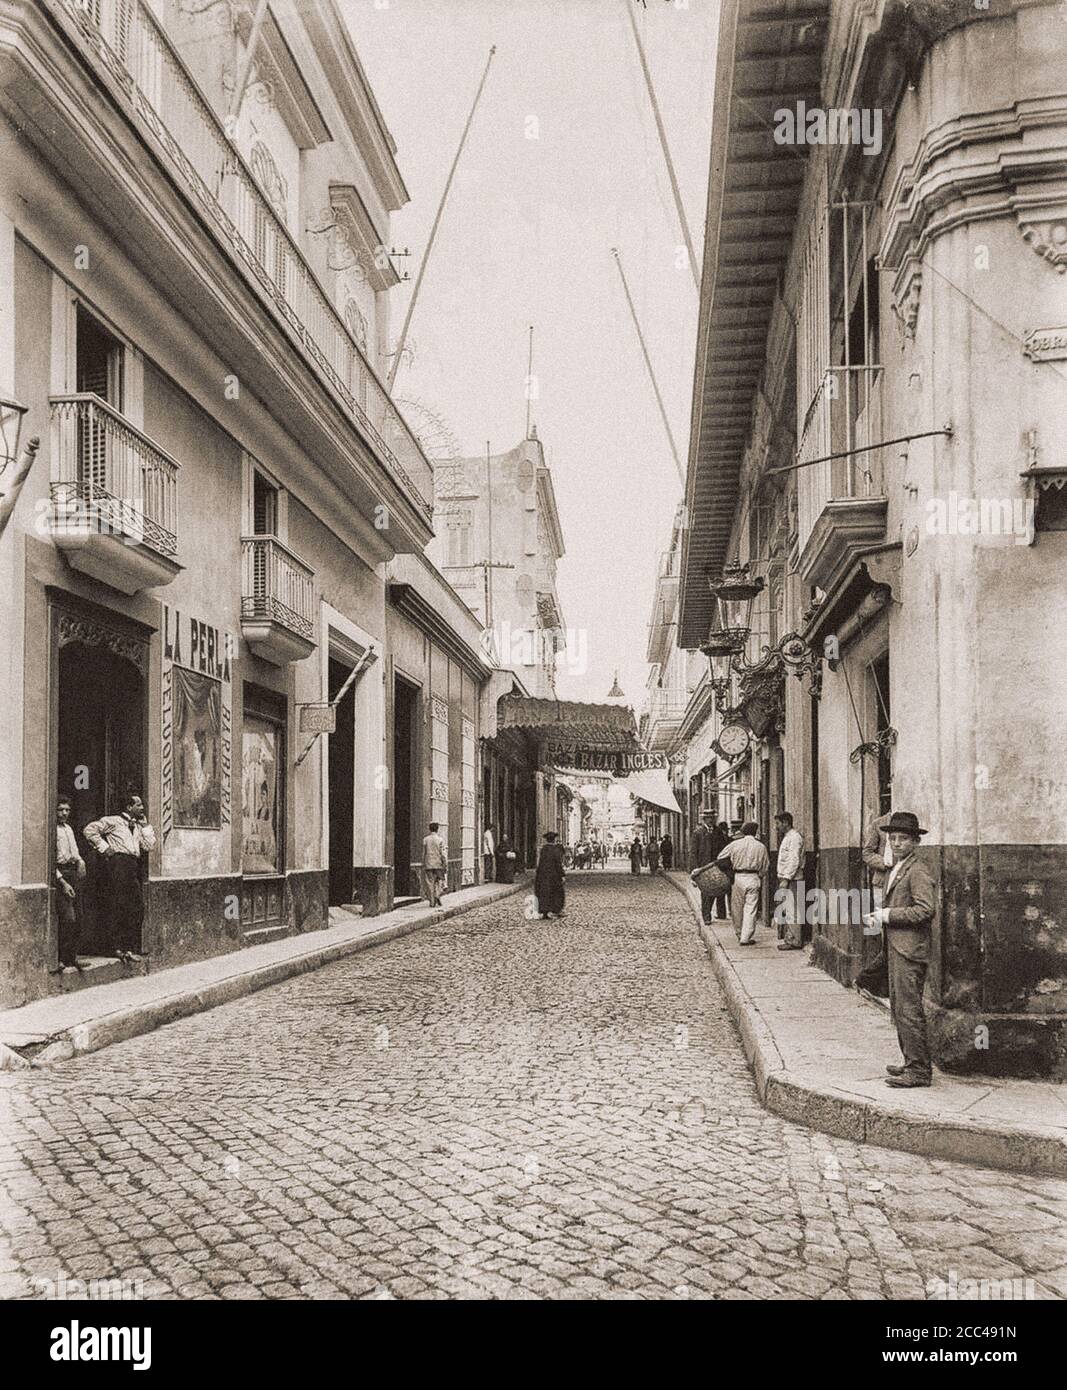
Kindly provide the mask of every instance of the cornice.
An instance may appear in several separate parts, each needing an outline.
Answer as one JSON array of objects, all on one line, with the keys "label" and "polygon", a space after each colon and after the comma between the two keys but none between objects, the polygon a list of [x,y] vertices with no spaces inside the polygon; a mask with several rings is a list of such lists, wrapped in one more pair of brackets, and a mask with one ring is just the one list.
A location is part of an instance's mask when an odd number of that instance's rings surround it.
[{"label": "cornice", "polygon": [[[422,549],[433,536],[430,525],[309,363],[297,352],[266,298],[236,264],[204,214],[136,126],[123,98],[105,99],[110,79],[101,78],[76,45],[69,48],[61,27],[40,4],[8,2],[0,12],[0,106],[18,127],[32,171],[21,176],[39,204],[42,224],[61,216],[48,185],[58,177],[95,217],[94,232],[150,279],[182,318],[193,323],[220,358],[241,364],[241,382],[274,412],[280,426],[296,439],[359,514],[359,529],[372,550],[384,558],[397,549]],[[374,532],[370,518],[384,505],[390,514],[390,533]],[[152,358],[152,344],[136,333],[132,338]],[[32,199],[24,223],[33,224]],[[14,177],[14,160],[4,169]]]}]

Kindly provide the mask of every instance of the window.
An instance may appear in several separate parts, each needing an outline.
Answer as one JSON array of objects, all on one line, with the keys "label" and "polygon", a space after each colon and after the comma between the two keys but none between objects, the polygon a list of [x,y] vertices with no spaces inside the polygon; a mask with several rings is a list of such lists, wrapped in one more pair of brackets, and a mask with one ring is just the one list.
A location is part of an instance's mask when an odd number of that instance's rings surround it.
[{"label": "window", "polygon": [[[242,873],[246,875],[280,875],[284,868],[285,746],[285,698],[247,683],[244,688],[244,711],[242,737]],[[257,909],[253,907],[253,918],[258,921]],[[264,912],[269,905],[264,899]]]},{"label": "window", "polygon": [[817,212],[803,255],[797,317],[796,356],[798,461],[817,459],[839,452],[847,456],[805,468],[798,471],[799,538],[802,549],[823,506],[829,499],[881,494],[880,454],[854,452],[881,437],[880,295],[874,254],[876,205],[869,202],[831,201],[825,173],[816,201]]},{"label": "window", "polygon": [[260,141],[256,141],[251,152],[250,165],[259,187],[277,218],[276,224],[259,202],[255,203],[253,217],[253,252],[260,265],[271,277],[281,294],[286,294],[288,249],[286,239],[278,225],[288,226],[288,187],[267,147]]},{"label": "window", "polygon": [[470,538],[471,534],[471,516],[470,509],[461,508],[456,510],[450,515],[448,523],[448,565],[458,567],[469,566],[471,562]]},{"label": "window", "polygon": [[257,469],[253,476],[253,492],[252,505],[253,535],[278,535],[278,489],[269,482]]},{"label": "window", "polygon": [[1039,483],[1036,498],[1035,531],[1067,531],[1067,475],[1061,474]]},{"label": "window", "polygon": [[[123,407],[123,345],[78,303],[76,310],[76,392],[93,394],[120,411]],[[95,411],[79,408],[78,421],[78,485],[93,491],[119,495],[138,490],[131,486],[122,488],[114,476],[117,460],[109,457],[108,431],[105,420]]]}]

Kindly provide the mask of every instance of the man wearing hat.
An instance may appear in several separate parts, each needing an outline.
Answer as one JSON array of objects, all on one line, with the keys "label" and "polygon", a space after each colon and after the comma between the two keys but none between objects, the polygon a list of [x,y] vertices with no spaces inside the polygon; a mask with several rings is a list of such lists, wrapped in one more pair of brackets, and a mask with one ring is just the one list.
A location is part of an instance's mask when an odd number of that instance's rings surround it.
[{"label": "man wearing hat", "polygon": [[929,933],[936,911],[936,886],[931,874],[915,855],[922,835],[928,833],[912,812],[893,812],[885,826],[895,861],[886,878],[883,905],[864,919],[867,925],[887,927],[890,1005],[904,1064],[888,1066],[887,1086],[897,1088],[928,1087],[931,1083],[931,1061],[923,1003],[923,994],[929,959]]}]

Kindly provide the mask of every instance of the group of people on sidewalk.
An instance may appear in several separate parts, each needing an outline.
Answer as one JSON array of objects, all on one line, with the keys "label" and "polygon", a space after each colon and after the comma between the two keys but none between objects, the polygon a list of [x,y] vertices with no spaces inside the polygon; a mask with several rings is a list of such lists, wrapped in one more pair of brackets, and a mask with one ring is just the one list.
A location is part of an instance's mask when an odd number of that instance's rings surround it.
[{"label": "group of people on sidewalk", "polygon": [[86,969],[94,955],[110,956],[130,964],[141,960],[144,913],[143,884],[147,868],[147,857],[156,844],[155,832],[147,819],[141,796],[130,791],[120,814],[102,817],[86,824],[81,832],[86,843],[99,858],[93,877],[97,909],[95,939],[89,940],[85,898],[89,871],[71,820],[72,800],[66,794],[58,797],[56,815],[55,874],[59,969]]},{"label": "group of people on sidewalk", "polygon": [[[864,840],[862,857],[871,874],[873,897],[880,904],[862,918],[865,934],[882,934],[882,948],[877,958],[856,980],[856,989],[867,997],[888,995],[903,1062],[887,1066],[886,1084],[895,1088],[929,1087],[933,1071],[922,999],[929,962],[930,931],[936,912],[936,888],[932,875],[916,853],[926,831],[912,812],[893,812],[876,819]],[[693,838],[691,878],[700,890],[704,924],[730,916],[740,946],[755,945],[764,880],[771,869],[770,852],[759,836],[757,823],[748,820],[733,837],[727,824],[707,814]],[[795,903],[806,903],[802,881],[804,842],[788,810],[775,816],[779,842],[775,868],[779,893]],[[778,950],[802,949],[804,923],[794,911],[781,923]]]},{"label": "group of people on sidewalk", "polygon": [[631,873],[638,875],[646,864],[651,874],[659,873],[661,866],[664,871],[672,870],[674,860],[674,847],[672,837],[668,833],[659,838],[652,837],[646,845],[639,836],[635,836],[629,848]]}]

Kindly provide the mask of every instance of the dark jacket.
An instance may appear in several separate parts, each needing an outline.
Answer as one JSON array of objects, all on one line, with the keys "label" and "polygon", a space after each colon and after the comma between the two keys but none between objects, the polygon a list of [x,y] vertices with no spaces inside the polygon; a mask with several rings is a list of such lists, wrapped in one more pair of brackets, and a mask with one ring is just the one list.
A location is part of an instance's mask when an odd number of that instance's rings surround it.
[{"label": "dark jacket", "polygon": [[936,913],[936,882],[926,867],[913,853],[905,859],[883,900],[883,907],[889,909],[886,921],[889,949],[916,963],[929,961],[930,929]]},{"label": "dark jacket", "polygon": [[534,882],[534,888],[539,913],[560,913],[564,905],[564,870],[561,846],[557,843],[550,843],[542,846],[538,860]]}]

